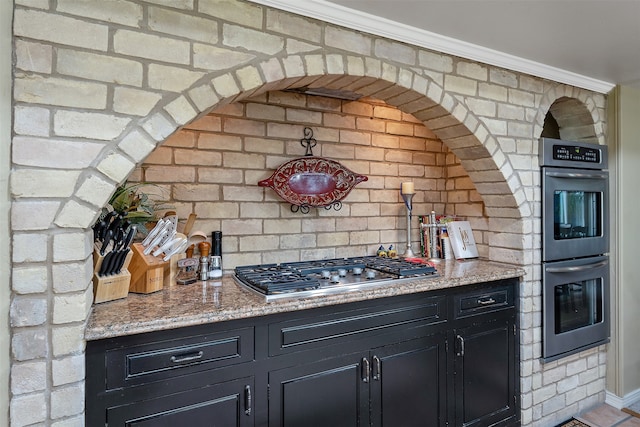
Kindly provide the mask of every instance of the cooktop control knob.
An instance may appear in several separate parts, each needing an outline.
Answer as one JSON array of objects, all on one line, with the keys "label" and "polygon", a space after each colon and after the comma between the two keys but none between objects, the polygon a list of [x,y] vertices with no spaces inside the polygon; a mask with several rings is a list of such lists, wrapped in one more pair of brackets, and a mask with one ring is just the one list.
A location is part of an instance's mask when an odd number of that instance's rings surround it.
[{"label": "cooktop control knob", "polygon": [[321,277],[324,279],[329,279],[331,274],[329,270],[322,270],[321,273]]},{"label": "cooktop control knob", "polygon": [[347,270],[345,269],[338,269],[338,275],[341,277],[345,277],[347,274]]},{"label": "cooktop control knob", "polygon": [[367,270],[366,274],[366,278],[369,279],[374,279],[376,277],[376,273],[375,270]]},{"label": "cooktop control knob", "polygon": [[352,269],[354,275],[361,275],[362,273],[362,268],[358,267],[354,267],[353,270]]},{"label": "cooktop control knob", "polygon": [[332,284],[333,283],[338,283],[340,282],[340,278],[339,275],[332,275],[330,280]]}]

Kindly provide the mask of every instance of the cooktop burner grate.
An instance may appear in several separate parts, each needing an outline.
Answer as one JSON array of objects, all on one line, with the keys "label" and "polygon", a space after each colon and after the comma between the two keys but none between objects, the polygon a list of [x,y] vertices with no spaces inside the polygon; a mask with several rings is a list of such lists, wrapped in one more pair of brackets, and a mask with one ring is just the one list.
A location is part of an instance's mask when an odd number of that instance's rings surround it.
[{"label": "cooktop burner grate", "polygon": [[294,262],[288,263],[241,266],[235,268],[235,277],[239,282],[264,295],[276,297],[284,295],[289,296],[309,296],[316,292],[338,291],[345,289],[353,290],[359,287],[418,277],[437,276],[436,269],[430,265],[418,262],[372,256],[350,258]]},{"label": "cooktop burner grate", "polygon": [[368,267],[381,271],[383,271],[400,276],[425,275],[431,274],[435,272],[435,268],[426,264],[406,261],[402,259],[388,258],[373,256],[362,258]]}]

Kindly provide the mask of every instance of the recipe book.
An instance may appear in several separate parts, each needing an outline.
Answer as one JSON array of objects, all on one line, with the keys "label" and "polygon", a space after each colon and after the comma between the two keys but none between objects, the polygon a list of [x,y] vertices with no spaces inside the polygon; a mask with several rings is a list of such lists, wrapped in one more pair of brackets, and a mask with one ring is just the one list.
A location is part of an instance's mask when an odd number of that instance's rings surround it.
[{"label": "recipe book", "polygon": [[473,258],[478,257],[478,253],[473,233],[469,221],[453,221],[446,224],[448,234],[451,246],[453,250],[454,256],[457,259]]}]

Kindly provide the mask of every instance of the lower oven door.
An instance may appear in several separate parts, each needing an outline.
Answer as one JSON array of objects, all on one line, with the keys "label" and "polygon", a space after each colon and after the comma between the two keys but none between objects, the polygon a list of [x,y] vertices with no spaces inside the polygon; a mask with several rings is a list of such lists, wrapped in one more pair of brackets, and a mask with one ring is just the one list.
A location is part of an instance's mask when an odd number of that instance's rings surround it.
[{"label": "lower oven door", "polygon": [[596,256],[587,258],[547,263],[543,263],[543,361],[550,361],[609,342],[610,333],[609,316],[609,294],[609,256]]}]

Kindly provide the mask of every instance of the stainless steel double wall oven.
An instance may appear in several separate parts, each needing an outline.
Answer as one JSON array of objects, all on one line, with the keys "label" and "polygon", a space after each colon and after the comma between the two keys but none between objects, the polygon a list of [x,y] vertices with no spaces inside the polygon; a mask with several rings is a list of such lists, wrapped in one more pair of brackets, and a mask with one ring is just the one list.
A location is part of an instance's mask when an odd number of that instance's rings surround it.
[{"label": "stainless steel double wall oven", "polygon": [[610,292],[609,263],[609,181],[607,147],[601,145],[542,138],[539,145],[542,180],[542,239],[543,331],[543,361],[551,361],[608,342],[610,333],[609,318],[609,296]]}]

